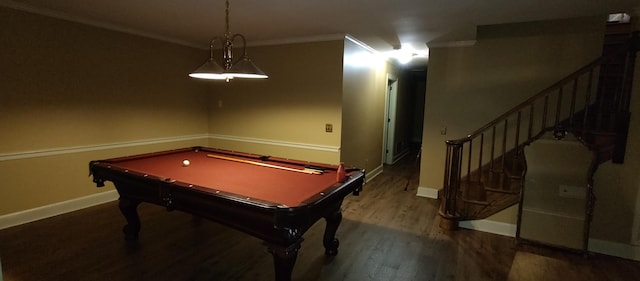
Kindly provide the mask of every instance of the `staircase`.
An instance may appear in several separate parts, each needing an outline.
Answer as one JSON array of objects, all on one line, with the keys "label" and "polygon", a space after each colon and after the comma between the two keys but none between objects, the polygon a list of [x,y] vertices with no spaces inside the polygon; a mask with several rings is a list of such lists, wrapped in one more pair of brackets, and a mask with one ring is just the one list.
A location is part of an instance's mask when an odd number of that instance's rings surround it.
[{"label": "staircase", "polygon": [[597,59],[537,94],[475,131],[463,138],[446,141],[445,178],[440,209],[442,220],[441,227],[455,230],[459,221],[483,219],[520,202],[527,167],[523,148],[535,141],[547,132],[552,132],[555,138],[562,139],[568,134],[572,134],[591,150],[596,151],[598,164],[611,160],[616,163],[623,163],[629,122],[629,104],[636,52],[640,49],[640,39],[637,31],[623,36],[616,35],[610,46],[605,45],[603,56]]}]

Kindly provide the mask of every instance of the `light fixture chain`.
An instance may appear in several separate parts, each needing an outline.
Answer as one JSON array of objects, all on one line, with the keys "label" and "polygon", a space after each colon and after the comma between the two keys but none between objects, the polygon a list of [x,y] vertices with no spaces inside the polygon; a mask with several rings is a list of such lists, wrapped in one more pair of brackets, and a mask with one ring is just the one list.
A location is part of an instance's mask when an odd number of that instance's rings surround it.
[{"label": "light fixture chain", "polygon": [[226,31],[225,35],[228,37],[230,36],[230,32],[229,15],[229,0],[226,0],[226,9],[225,13],[226,19],[226,26],[225,24]]},{"label": "light fixture chain", "polygon": [[[193,72],[189,74],[190,77],[208,79],[223,79],[228,82],[233,78],[268,78],[268,76],[254,64],[248,57],[246,53],[246,40],[242,34],[236,34],[231,37],[229,16],[230,12],[230,1],[226,0],[225,19],[225,31],[224,38],[214,37],[210,43],[210,58],[200,67]],[[224,68],[217,64],[214,59],[214,42],[219,38],[222,42]],[[236,65],[233,62],[233,52],[234,46],[233,42],[236,37],[240,37],[242,41],[243,56],[238,60]]]}]

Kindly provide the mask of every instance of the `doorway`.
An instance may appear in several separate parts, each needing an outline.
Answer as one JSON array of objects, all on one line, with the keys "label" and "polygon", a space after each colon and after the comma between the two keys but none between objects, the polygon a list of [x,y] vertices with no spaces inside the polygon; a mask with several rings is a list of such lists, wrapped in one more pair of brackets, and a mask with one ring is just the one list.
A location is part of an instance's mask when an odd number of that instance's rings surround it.
[{"label": "doorway", "polygon": [[424,110],[426,91],[426,69],[404,69],[399,71],[398,77],[391,74],[387,74],[386,85],[383,141],[382,154],[383,164],[389,165],[395,163],[403,157],[410,154],[418,153],[421,143],[424,118]]},{"label": "doorway", "polygon": [[394,160],[395,129],[396,125],[397,103],[397,85],[398,81],[397,77],[392,76],[388,74],[387,81],[386,99],[385,112],[384,141],[383,154],[384,164],[393,164]]}]

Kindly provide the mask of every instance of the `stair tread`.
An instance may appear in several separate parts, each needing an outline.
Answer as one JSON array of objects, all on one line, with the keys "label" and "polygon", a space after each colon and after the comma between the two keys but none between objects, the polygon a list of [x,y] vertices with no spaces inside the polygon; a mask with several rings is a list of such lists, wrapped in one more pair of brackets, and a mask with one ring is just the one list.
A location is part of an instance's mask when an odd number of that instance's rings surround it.
[{"label": "stair tread", "polygon": [[[628,103],[630,86],[620,87],[621,83],[630,83],[632,75],[627,72],[635,69],[633,62],[626,59],[627,45],[631,43],[639,44],[638,33],[631,34],[628,30],[630,24],[616,25],[608,25],[601,58],[559,81],[547,90],[541,92],[524,103],[506,112],[497,119],[463,139],[456,141],[455,151],[461,153],[456,155],[466,160],[454,159],[457,166],[454,171],[465,174],[465,170],[469,171],[468,175],[452,180],[459,181],[458,201],[454,201],[456,212],[463,219],[483,219],[520,201],[527,167],[522,148],[543,139],[550,131],[571,133],[567,136],[575,140],[575,145],[588,146],[590,150],[595,151],[598,164],[611,160],[621,162],[624,157],[625,145],[620,146],[619,136],[627,137],[621,126],[629,127],[629,120]],[[558,110],[555,125],[546,122],[553,122],[546,119],[547,102],[554,99],[554,95],[562,96],[562,90],[570,88],[573,83],[573,94],[576,95],[576,89],[586,87],[585,97],[578,97],[589,104],[583,105],[571,104],[571,108],[566,108],[564,101]],[[507,134],[508,126],[516,126],[517,130],[527,130],[520,127],[521,119],[534,118],[534,108],[539,111],[538,103],[544,103],[544,112],[539,131],[532,132],[531,121],[527,138],[515,132],[515,147],[505,152],[507,137],[514,138]],[[496,131],[503,136],[502,150],[497,146],[495,151],[498,156],[494,156],[494,147],[496,140]],[[482,163],[478,166],[466,167],[479,159]],[[489,146],[491,151],[483,155],[483,148]],[[554,136],[565,140],[565,134],[554,134]],[[488,161],[481,157],[491,154]],[[637,46],[629,50],[637,52]],[[479,145],[475,140],[480,136]],[[463,149],[468,155],[461,154]],[[596,84],[591,89],[592,82]]]}]

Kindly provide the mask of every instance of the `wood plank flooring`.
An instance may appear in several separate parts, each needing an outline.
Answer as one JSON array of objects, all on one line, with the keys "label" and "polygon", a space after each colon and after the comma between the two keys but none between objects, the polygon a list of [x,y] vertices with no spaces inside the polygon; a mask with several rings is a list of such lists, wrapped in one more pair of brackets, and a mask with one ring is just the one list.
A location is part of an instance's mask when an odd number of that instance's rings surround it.
[{"label": "wood plank flooring", "polygon": [[[437,201],[416,196],[418,170],[415,160],[408,156],[402,163],[386,167],[384,173],[367,183],[361,196],[348,196],[343,205],[343,220],[337,234],[340,241],[339,255],[332,258],[325,258],[321,240],[325,221],[320,221],[306,233],[293,273],[293,280],[315,281],[464,280],[536,280],[553,281],[640,280],[640,262],[598,255],[585,258],[577,254],[546,248],[518,245],[513,238],[467,230],[445,231],[438,227]],[[44,220],[7,229],[0,231],[0,253],[5,281],[58,280],[190,280],[274,280],[272,258],[260,240],[226,227],[179,212],[167,212],[161,207],[143,204],[139,208],[142,224],[139,242],[124,242],[121,230],[124,220],[117,207],[117,202],[113,202]]]}]

